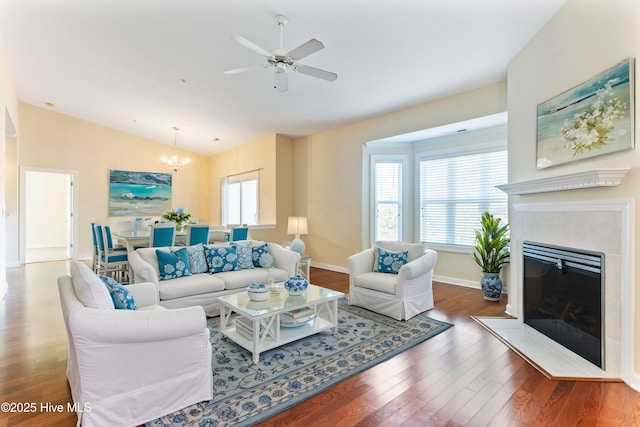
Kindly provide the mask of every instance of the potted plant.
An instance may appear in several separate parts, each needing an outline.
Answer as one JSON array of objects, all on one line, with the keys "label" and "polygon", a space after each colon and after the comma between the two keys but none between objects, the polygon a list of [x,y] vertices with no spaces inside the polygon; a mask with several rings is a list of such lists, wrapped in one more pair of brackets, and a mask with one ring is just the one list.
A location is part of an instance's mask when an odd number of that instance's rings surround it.
[{"label": "potted plant", "polygon": [[502,282],[499,275],[503,265],[509,261],[510,254],[509,249],[510,241],[508,224],[501,224],[501,218],[495,217],[488,212],[484,212],[481,217],[481,228],[475,230],[476,241],[475,250],[473,255],[476,262],[481,268],[483,273],[481,283],[485,300],[495,301],[499,300],[502,290]]}]

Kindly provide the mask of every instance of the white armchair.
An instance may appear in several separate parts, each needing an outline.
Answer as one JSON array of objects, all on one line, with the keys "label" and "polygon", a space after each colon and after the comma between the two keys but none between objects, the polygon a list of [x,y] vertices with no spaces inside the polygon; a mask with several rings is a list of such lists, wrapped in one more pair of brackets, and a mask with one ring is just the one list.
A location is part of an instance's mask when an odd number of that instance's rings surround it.
[{"label": "white armchair", "polygon": [[153,283],[143,283],[126,286],[138,304],[139,310],[116,310],[105,285],[85,264],[72,260],[71,275],[57,278],[62,310],[68,336],[68,356],[67,375],[79,424],[86,427],[111,425],[136,426],[201,401],[211,400],[212,396],[211,345],[204,312],[201,307],[196,307],[168,310],[158,305],[158,295]]},{"label": "white armchair", "polygon": [[407,320],[418,314],[434,307],[432,284],[433,269],[437,260],[437,251],[426,249],[420,244],[379,241],[375,245],[389,251],[396,252],[408,251],[408,262],[400,268],[398,274],[393,274],[374,271],[377,260],[375,247],[367,249],[348,258],[347,264],[349,272],[349,304],[363,307],[399,320]]}]

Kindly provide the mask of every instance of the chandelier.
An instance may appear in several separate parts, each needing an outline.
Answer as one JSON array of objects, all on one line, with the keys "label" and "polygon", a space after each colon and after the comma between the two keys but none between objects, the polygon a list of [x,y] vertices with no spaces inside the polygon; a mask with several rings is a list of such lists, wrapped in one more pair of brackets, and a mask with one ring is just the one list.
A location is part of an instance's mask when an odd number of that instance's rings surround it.
[{"label": "chandelier", "polygon": [[169,158],[162,157],[161,160],[162,164],[175,172],[182,170],[190,164],[190,160],[187,158],[182,159],[184,160],[179,160],[177,154],[177,131],[180,129],[177,127],[173,127],[174,131],[174,153],[173,157]]}]

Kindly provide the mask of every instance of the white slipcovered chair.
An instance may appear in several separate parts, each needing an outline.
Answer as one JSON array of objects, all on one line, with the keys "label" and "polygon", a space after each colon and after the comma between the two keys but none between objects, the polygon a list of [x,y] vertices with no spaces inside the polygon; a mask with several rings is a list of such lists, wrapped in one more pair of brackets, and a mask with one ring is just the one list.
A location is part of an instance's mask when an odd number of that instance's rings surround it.
[{"label": "white slipcovered chair", "polygon": [[[426,248],[420,244],[399,242],[379,241],[372,247],[349,257],[347,262],[349,273],[349,304],[359,306],[389,316],[398,320],[407,320],[418,314],[434,307],[432,284],[433,269],[437,260],[437,252]],[[377,260],[377,247],[396,253],[406,251],[408,262],[402,266],[396,274],[375,271]]]},{"label": "white slipcovered chair", "polygon": [[71,275],[57,278],[62,310],[68,336],[68,353],[67,376],[78,418],[78,424],[86,427],[97,426],[137,426],[195,403],[212,399],[211,343],[204,310],[199,306],[168,310],[158,305],[158,294],[152,283],[141,283],[126,286],[138,306],[138,310],[116,309],[107,287],[89,267],[81,262],[71,260]]}]

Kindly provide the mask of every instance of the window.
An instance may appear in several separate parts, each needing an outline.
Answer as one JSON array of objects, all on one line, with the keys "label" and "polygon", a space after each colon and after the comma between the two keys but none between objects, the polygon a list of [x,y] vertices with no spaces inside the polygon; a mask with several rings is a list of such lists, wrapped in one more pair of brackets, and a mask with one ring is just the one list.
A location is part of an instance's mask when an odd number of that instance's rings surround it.
[{"label": "window", "polygon": [[259,187],[259,176],[257,171],[225,177],[223,184],[223,201],[222,205],[223,213],[223,224],[246,224],[251,225],[259,223],[258,207]]},{"label": "window", "polygon": [[419,235],[421,242],[449,245],[471,246],[475,244],[475,229],[479,227],[479,219],[482,212],[488,211],[508,222],[508,212],[507,195],[494,186],[507,183],[507,152],[504,148],[496,149],[470,154],[451,154],[447,157],[431,158],[426,155],[419,160],[419,200],[420,204]]},{"label": "window", "polygon": [[401,205],[402,185],[402,160],[386,158],[373,159],[373,174],[374,180],[373,184],[374,210],[374,231],[375,241],[382,240],[400,241],[402,233],[401,227],[402,209]]}]

